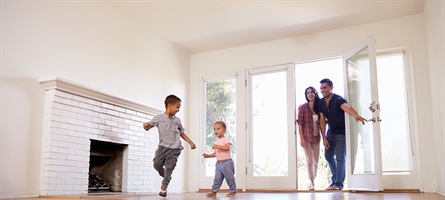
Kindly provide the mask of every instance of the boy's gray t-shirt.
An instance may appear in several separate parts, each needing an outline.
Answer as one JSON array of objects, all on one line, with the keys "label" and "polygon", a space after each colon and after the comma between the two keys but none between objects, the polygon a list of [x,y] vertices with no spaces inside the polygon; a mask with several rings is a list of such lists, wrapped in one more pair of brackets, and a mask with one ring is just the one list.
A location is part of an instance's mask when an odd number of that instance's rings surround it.
[{"label": "boy's gray t-shirt", "polygon": [[162,114],[156,115],[149,123],[154,126],[158,127],[159,139],[159,145],[165,147],[175,149],[182,149],[183,147],[180,139],[180,135],[184,133],[185,131],[181,123],[181,121],[178,117],[174,116],[170,120],[167,114],[163,113]]}]

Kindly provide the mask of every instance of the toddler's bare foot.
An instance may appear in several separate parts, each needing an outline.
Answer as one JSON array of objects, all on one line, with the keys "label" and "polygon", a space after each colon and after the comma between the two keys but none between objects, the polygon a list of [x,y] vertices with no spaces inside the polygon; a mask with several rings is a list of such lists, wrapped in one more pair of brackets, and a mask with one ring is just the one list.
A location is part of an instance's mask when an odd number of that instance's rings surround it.
[{"label": "toddler's bare foot", "polygon": [[211,193],[207,193],[206,196],[209,197],[216,197],[216,193],[214,192],[209,192]]},{"label": "toddler's bare foot", "polygon": [[235,196],[236,192],[231,192],[227,194],[226,197],[231,197]]}]

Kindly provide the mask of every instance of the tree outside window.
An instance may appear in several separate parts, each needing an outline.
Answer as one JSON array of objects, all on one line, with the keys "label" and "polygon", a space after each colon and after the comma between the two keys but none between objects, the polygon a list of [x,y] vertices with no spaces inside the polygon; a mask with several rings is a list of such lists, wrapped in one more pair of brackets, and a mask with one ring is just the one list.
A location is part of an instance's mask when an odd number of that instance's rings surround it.
[{"label": "tree outside window", "polygon": [[[236,106],[236,79],[230,79],[226,80],[210,82],[206,82],[206,111],[205,116],[206,124],[205,128],[206,138],[206,152],[213,152],[215,151],[211,148],[217,139],[213,131],[213,126],[216,121],[222,121],[226,123],[227,127],[226,133],[226,137],[229,137],[232,142],[231,153],[236,166]],[[214,172],[215,158],[211,159],[206,159],[206,176],[213,176]]]}]

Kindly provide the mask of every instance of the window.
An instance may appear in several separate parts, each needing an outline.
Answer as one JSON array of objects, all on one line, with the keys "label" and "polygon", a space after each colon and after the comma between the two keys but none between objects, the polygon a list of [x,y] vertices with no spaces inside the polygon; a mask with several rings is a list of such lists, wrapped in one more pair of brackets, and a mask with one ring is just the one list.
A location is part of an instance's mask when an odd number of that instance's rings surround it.
[{"label": "window", "polygon": [[[205,116],[206,152],[210,153],[214,152],[213,145],[217,139],[213,131],[213,126],[216,121],[221,121],[225,122],[227,127],[226,132],[226,137],[229,137],[233,144],[231,149],[232,157],[234,161],[236,166],[236,119],[236,78],[223,80],[215,81],[209,81],[205,83],[205,104],[206,102]],[[209,159],[205,159],[206,165],[206,176],[214,176],[216,159],[215,158]]]},{"label": "window", "polygon": [[404,53],[401,49],[398,51],[393,51],[377,52],[377,71],[379,94],[379,99],[381,107],[380,114],[380,118],[385,122],[380,124],[382,156],[382,171],[387,173],[402,172],[407,172],[411,171],[411,154],[408,107],[407,106],[407,98],[405,72]]}]

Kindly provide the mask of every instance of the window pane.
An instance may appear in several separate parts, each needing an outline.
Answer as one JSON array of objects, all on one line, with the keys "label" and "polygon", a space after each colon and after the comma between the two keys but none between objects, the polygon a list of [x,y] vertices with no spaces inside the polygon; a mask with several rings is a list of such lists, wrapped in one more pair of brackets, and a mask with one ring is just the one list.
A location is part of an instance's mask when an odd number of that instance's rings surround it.
[{"label": "window pane", "polygon": [[408,119],[407,104],[405,81],[404,62],[404,56],[402,52],[398,53],[384,54],[377,55],[377,68],[378,78],[379,98],[381,110],[380,115],[383,121],[380,125],[382,146],[382,168],[383,172],[406,172],[411,170],[410,163],[410,139]]},{"label": "window pane", "polygon": [[[209,82],[205,83],[206,89],[206,131],[205,129],[206,137],[206,152],[211,153],[215,151],[211,148],[217,139],[213,131],[213,126],[216,121],[224,121],[227,127],[226,132],[226,137],[229,137],[233,144],[231,150],[233,160],[236,166],[236,120],[236,79],[230,79],[221,81]],[[214,176],[216,159],[213,158],[206,159],[206,176]]]},{"label": "window pane", "polygon": [[252,95],[253,121],[252,150],[253,158],[253,176],[288,176],[288,146],[287,113],[287,105],[286,101],[287,97],[286,86],[286,72],[277,72],[274,73],[252,76],[252,83],[253,91]]},{"label": "window pane", "polygon": [[[368,47],[366,47],[356,54],[347,60],[348,89],[348,103],[362,116],[367,119],[372,119],[372,112],[369,112],[369,106],[372,102],[370,91],[371,91],[370,66]],[[350,124],[350,131],[349,138],[351,149],[351,158],[350,165],[352,174],[375,174],[374,135],[374,131],[372,123],[364,126],[359,123],[357,123],[354,117],[349,116]]]}]

